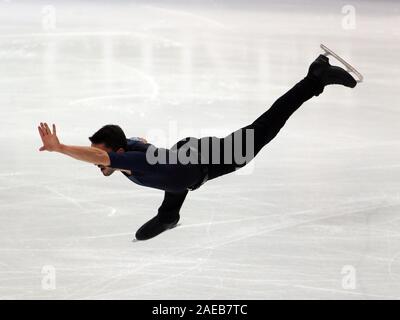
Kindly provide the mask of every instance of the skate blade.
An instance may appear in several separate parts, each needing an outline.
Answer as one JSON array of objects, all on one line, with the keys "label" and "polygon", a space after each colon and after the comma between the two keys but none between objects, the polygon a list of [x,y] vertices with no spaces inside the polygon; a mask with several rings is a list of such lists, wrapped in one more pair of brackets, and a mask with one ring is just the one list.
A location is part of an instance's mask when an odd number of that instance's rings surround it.
[{"label": "skate blade", "polygon": [[353,73],[358,79],[356,79],[357,83],[359,83],[363,82],[364,78],[362,74],[356,69],[346,61],[338,55],[333,51],[324,45],[322,43],[320,46],[323,51],[325,51],[324,55],[327,56],[331,55],[332,56],[344,65],[349,73]]}]

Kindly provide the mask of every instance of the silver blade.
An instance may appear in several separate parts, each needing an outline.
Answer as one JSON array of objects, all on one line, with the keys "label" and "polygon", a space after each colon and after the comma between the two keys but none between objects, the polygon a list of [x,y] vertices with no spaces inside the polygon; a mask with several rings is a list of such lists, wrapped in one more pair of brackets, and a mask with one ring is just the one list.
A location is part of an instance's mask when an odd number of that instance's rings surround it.
[{"label": "silver blade", "polygon": [[362,74],[356,69],[346,61],[333,51],[324,45],[322,43],[320,46],[325,52],[325,54],[323,55],[327,56],[331,55],[332,56],[344,65],[349,73],[354,73],[358,79],[357,82],[359,83],[363,82],[364,78]]}]

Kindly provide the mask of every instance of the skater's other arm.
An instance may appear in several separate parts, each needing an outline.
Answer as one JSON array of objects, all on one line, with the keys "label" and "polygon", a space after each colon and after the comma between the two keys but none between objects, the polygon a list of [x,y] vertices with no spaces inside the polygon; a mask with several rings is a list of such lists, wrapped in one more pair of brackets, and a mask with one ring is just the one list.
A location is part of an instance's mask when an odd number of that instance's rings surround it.
[{"label": "skater's other arm", "polygon": [[38,127],[39,133],[43,143],[43,145],[38,151],[43,151],[58,152],[69,156],[75,159],[99,165],[108,166],[110,165],[110,159],[106,151],[96,148],[92,147],[80,146],[73,146],[65,145],[60,143],[56,133],[56,127],[53,123],[53,133],[50,129],[47,123],[40,123],[40,126]]}]

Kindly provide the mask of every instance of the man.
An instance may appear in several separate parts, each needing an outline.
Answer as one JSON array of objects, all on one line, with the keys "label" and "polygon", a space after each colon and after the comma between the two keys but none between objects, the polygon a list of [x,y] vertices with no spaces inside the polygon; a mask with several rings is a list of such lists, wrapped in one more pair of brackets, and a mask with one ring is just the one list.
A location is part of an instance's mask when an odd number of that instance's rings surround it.
[{"label": "man", "polygon": [[[342,85],[353,89],[358,83],[348,72],[338,66],[331,66],[327,57],[321,54],[310,66],[307,76],[274,103],[271,108],[264,113],[251,124],[232,133],[225,138],[207,137],[199,139],[187,138],[180,141],[170,149],[157,148],[140,138],[127,139],[121,128],[115,125],[106,125],[88,139],[92,142],[91,147],[79,146],[69,146],[60,143],[57,137],[55,124],[52,131],[46,123],[41,123],[38,128],[43,144],[39,151],[54,151],[97,165],[105,176],[111,175],[115,170],[119,170],[132,181],[140,185],[164,190],[165,194],[164,199],[158,210],[158,214],[139,229],[136,234],[137,240],[144,240],[152,238],[165,231],[176,226],[180,218],[179,212],[189,190],[195,190],[207,181],[232,172],[242,167],[254,158],[261,149],[274,138],[292,114],[306,101],[322,93],[325,87],[329,85]],[[238,154],[243,155],[243,149],[251,149],[250,155],[246,154],[244,161],[238,161]]]}]

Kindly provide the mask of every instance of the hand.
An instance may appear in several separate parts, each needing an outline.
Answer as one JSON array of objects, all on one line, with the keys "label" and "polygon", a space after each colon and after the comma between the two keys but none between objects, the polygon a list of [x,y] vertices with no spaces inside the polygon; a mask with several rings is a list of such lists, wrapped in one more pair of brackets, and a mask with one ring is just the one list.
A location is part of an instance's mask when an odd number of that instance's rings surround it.
[{"label": "hand", "polygon": [[58,138],[56,134],[56,127],[54,124],[52,125],[53,129],[52,133],[47,123],[40,123],[40,126],[38,127],[39,133],[43,143],[43,146],[38,150],[41,151],[50,151],[50,152],[59,150],[61,145]]},{"label": "hand", "polygon": [[148,143],[146,139],[144,138],[140,138],[140,137],[137,139],[146,144]]},{"label": "hand", "polygon": [[100,169],[104,176],[109,176],[114,173],[115,169],[101,165],[97,165]]}]

